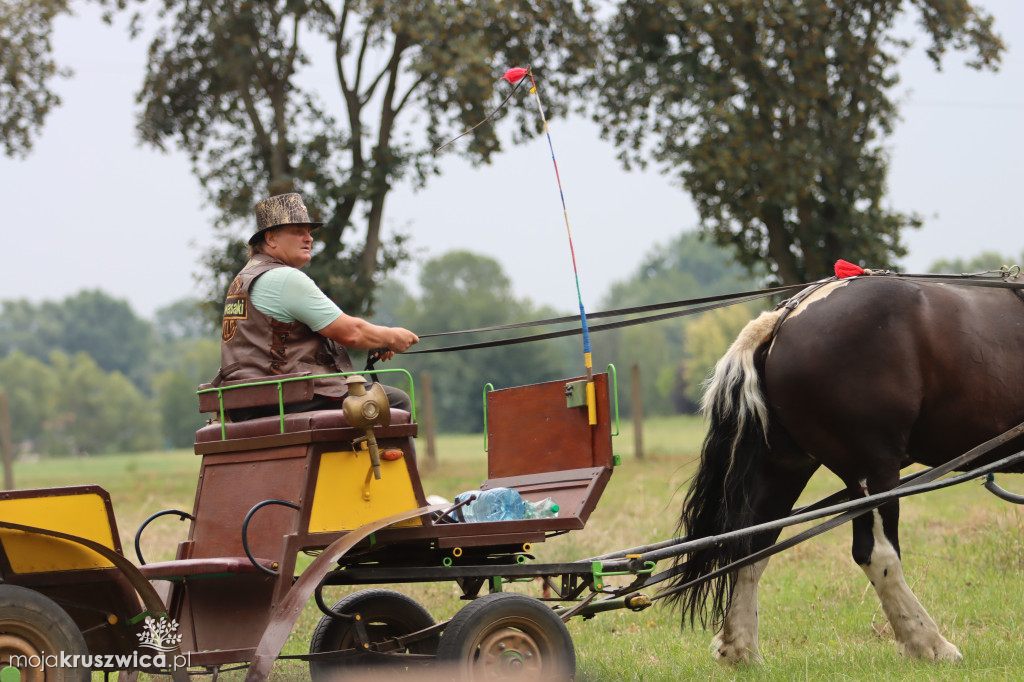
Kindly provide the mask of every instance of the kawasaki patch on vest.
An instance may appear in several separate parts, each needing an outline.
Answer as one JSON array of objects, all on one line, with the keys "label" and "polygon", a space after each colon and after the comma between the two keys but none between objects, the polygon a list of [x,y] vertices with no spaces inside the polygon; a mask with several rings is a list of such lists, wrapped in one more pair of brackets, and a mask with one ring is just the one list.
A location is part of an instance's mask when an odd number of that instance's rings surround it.
[{"label": "kawasaki patch on vest", "polygon": [[247,319],[247,298],[244,294],[239,296],[228,296],[226,300],[223,316],[225,320],[242,320]]},{"label": "kawasaki patch on vest", "polygon": [[227,343],[232,339],[236,331],[238,321],[247,319],[248,296],[243,295],[229,295],[226,299],[223,318],[222,342]]}]

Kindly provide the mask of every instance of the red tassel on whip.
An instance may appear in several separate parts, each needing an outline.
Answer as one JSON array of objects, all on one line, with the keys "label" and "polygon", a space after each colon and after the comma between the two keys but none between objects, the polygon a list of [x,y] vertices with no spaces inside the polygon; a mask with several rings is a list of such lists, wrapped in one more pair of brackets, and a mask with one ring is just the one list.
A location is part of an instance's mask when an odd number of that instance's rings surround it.
[{"label": "red tassel on whip", "polygon": [[836,261],[834,268],[836,277],[843,279],[851,277],[863,275],[865,274],[865,270],[859,266],[841,259]]},{"label": "red tassel on whip", "polygon": [[506,73],[501,76],[501,79],[505,79],[512,84],[516,84],[520,80],[529,72],[528,68],[517,67],[506,70]]}]

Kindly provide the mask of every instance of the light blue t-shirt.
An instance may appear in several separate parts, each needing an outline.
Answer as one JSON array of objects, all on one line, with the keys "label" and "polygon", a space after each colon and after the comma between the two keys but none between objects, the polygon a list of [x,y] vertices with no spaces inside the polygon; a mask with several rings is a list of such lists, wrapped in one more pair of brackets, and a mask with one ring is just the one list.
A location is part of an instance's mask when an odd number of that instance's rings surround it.
[{"label": "light blue t-shirt", "polygon": [[314,331],[319,331],[338,318],[342,313],[341,309],[319,289],[310,277],[300,270],[290,267],[279,267],[268,271],[258,278],[251,287],[250,295],[253,305],[261,312],[283,323],[290,323],[297,320],[307,325]]}]

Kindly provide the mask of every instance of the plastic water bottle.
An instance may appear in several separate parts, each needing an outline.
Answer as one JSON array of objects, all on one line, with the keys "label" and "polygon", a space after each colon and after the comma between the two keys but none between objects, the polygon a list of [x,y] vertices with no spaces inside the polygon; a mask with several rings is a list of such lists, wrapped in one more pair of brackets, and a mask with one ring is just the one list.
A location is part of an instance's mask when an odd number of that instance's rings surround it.
[{"label": "plastic water bottle", "polygon": [[467,522],[484,522],[523,519],[526,506],[520,495],[516,490],[508,488],[494,488],[489,490],[464,492],[455,497],[455,501],[460,502],[472,495],[476,494],[476,499],[461,508],[462,518]]},{"label": "plastic water bottle", "polygon": [[525,506],[524,519],[533,519],[554,518],[558,516],[559,506],[550,496],[540,501],[525,501]]}]

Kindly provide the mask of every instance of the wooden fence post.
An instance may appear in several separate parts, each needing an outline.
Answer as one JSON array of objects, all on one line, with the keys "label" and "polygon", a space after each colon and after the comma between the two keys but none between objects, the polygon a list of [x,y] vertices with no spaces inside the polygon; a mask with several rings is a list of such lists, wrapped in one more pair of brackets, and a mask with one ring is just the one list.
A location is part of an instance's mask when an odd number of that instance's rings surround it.
[{"label": "wooden fence post", "polygon": [[434,410],[434,397],[431,373],[424,371],[421,376],[423,398],[422,403],[422,422],[426,447],[426,465],[427,470],[435,468],[437,464],[435,435],[436,431],[436,426]]},{"label": "wooden fence post", "polygon": [[6,390],[0,389],[0,450],[2,452],[4,479],[4,490],[14,490],[13,461],[13,455],[11,439],[11,429],[8,396]]},{"label": "wooden fence post", "polygon": [[641,461],[644,457],[643,452],[643,420],[642,389],[639,364],[634,362],[631,369],[632,401],[632,411],[634,430],[634,445],[636,458]]}]

